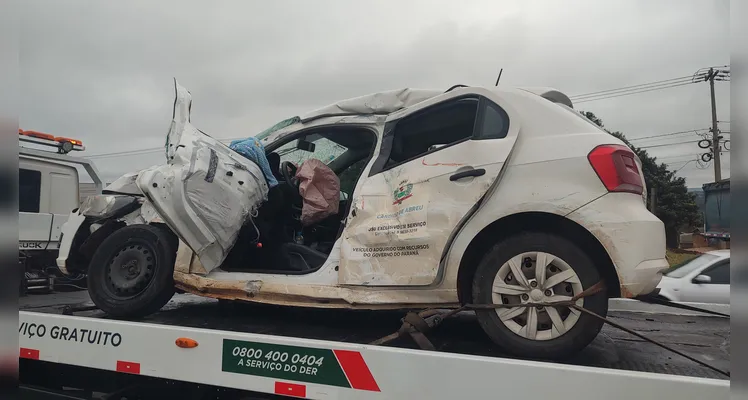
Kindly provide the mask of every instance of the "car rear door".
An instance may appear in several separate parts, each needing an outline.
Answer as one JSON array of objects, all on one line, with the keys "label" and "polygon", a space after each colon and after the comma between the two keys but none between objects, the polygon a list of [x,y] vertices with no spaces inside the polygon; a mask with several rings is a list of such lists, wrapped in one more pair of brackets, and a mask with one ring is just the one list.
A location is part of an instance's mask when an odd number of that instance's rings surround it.
[{"label": "car rear door", "polygon": [[375,286],[420,286],[432,284],[440,278],[440,259],[451,236],[470,215],[498,178],[516,141],[519,130],[519,120],[505,101],[494,92],[479,88],[459,88],[388,116],[379,148],[367,176],[361,178],[353,197],[353,202],[343,235],[339,281],[343,284]]}]

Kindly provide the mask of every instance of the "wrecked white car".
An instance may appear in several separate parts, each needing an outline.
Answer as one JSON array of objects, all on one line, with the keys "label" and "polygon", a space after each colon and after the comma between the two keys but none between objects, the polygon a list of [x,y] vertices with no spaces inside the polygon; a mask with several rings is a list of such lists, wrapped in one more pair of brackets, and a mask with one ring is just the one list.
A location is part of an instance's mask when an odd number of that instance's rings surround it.
[{"label": "wrecked white car", "polygon": [[[601,321],[568,305],[574,303],[605,317],[609,297],[633,297],[654,291],[666,267],[664,224],[645,208],[645,187],[639,159],[624,144],[575,112],[568,97],[552,89],[511,89],[456,86],[446,91],[403,89],[349,99],[285,121],[252,138],[225,145],[190,125],[191,94],[176,83],[176,102],[165,149],[166,163],[118,179],[100,195],[88,198],[64,226],[58,266],[68,273],[87,272],[90,297],[104,312],[117,317],[143,316],[158,310],[179,290],[207,297],[294,306],[360,309],[448,308],[468,304],[502,306],[477,310],[477,318],[486,333],[509,353],[524,357],[557,358],[571,355],[590,343],[601,329]],[[566,306],[522,306],[566,300]],[[603,289],[583,298],[582,292],[595,286]]]}]

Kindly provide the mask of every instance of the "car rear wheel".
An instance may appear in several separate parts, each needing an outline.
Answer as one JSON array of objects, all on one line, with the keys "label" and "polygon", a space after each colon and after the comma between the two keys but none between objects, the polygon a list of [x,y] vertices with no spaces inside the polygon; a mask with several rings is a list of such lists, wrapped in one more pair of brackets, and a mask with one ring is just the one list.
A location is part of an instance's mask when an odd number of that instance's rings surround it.
[{"label": "car rear wheel", "polygon": [[176,250],[174,238],[165,228],[149,225],[132,225],[121,228],[113,233],[102,242],[92,257],[88,275],[88,287],[90,296],[95,305],[111,316],[124,318],[141,317],[154,313],[164,306],[174,294],[173,272]]},{"label": "car rear wheel", "polygon": [[[508,307],[477,311],[478,321],[489,337],[506,352],[515,356],[542,359],[564,359],[576,353],[588,345],[598,334],[603,324],[599,319],[569,307],[521,307],[527,303],[566,301],[600,281],[601,277],[589,256],[568,239],[545,233],[526,232],[509,238],[495,245],[482,259],[473,280],[473,301],[477,304],[504,304]],[[603,316],[607,314],[607,294],[603,291],[593,295],[579,299],[575,304]]]}]

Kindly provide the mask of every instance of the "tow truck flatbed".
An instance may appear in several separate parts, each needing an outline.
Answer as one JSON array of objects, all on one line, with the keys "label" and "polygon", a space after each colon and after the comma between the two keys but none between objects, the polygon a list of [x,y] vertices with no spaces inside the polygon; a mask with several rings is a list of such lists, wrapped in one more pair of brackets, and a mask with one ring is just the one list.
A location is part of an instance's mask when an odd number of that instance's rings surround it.
[{"label": "tow truck flatbed", "polygon": [[[225,303],[189,295],[177,295],[159,312],[136,322],[113,321],[97,310],[78,312],[73,316],[61,315],[66,306],[91,306],[86,291],[25,297],[21,299],[21,357],[105,369],[96,362],[79,357],[87,345],[81,338],[50,341],[54,325],[92,330],[99,326],[119,335],[121,349],[98,345],[98,359],[117,358],[115,371],[124,372],[123,365],[137,365],[138,373],[158,377],[270,393],[299,394],[314,398],[343,398],[388,393],[395,396],[375,396],[370,398],[400,398],[404,391],[403,384],[421,385],[430,382],[434,385],[451,375],[459,387],[469,388],[487,369],[499,373],[515,369],[542,375],[565,377],[567,384],[579,378],[578,384],[597,385],[607,380],[623,385],[628,392],[626,398],[632,398],[631,388],[645,382],[650,389],[644,398],[654,398],[657,390],[667,390],[660,395],[674,396],[674,389],[687,398],[704,398],[707,394],[727,398],[729,382],[727,377],[675,354],[606,325],[597,340],[576,357],[563,364],[510,359],[503,355],[482,332],[471,314],[463,313],[427,335],[439,352],[420,351],[410,339],[399,339],[386,346],[371,346],[367,343],[396,331],[404,312],[376,312],[289,308],[239,303]],[[352,354],[358,364],[368,371],[369,389],[374,385],[377,390],[354,390],[363,383],[351,375],[340,355],[336,355],[349,381],[335,384],[316,377],[269,373],[265,377],[233,372],[226,359],[231,357],[225,340],[249,341],[258,346],[290,351],[306,347],[320,349],[331,348]],[[707,316],[617,311],[612,305],[609,318],[623,325],[729,372],[730,330],[729,319]],[[173,344],[178,335],[199,342],[198,347],[212,347],[213,357],[223,355],[210,372],[194,366],[174,364],[171,376],[155,364],[149,370],[146,352],[130,347],[125,351],[124,342],[134,342],[168,358],[175,350],[184,354],[198,350],[178,348]],[[47,339],[24,336],[24,320],[28,331],[29,323],[44,323]],[[67,352],[50,346],[69,346],[80,362],[58,354],[45,359],[43,352]],[[408,364],[408,369],[395,373],[382,366]],[[203,348],[202,356],[193,360],[198,364],[208,356]],[[172,339],[155,344],[160,334]],[[443,388],[432,392],[447,399]],[[398,373],[402,382],[392,383]],[[235,375],[244,375],[245,379],[238,382]],[[429,375],[431,379],[419,381],[419,377]],[[341,393],[330,389],[346,387]],[[538,387],[531,390],[537,392],[548,390]],[[448,368],[440,375],[434,370]],[[474,369],[470,377],[463,373]],[[672,386],[676,381],[686,386]],[[478,393],[492,393],[479,389]],[[24,347],[29,353],[24,357]]]}]

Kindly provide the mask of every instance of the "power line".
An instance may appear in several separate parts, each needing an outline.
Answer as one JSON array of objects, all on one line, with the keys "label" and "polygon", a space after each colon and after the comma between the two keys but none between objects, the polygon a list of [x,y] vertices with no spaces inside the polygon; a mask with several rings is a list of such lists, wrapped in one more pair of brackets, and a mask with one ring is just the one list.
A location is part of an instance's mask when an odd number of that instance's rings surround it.
[{"label": "power line", "polygon": [[144,154],[164,151],[164,148],[150,148],[148,149],[139,149],[135,150],[106,153],[94,155],[87,156],[86,158],[100,158],[115,157]]},{"label": "power line", "polygon": [[[109,153],[105,153],[87,156],[85,158],[97,158],[116,157],[145,154],[160,152],[164,151],[164,146],[158,147],[141,149],[129,150]],[[242,138],[229,138],[227,139],[215,139],[221,142],[228,142]]]},{"label": "power line", "polygon": [[653,148],[658,147],[671,146],[687,144],[692,144],[700,142],[698,141],[689,141],[685,142],[679,142],[671,143],[659,144],[644,146],[638,148],[642,149]]},{"label": "power line", "polygon": [[677,83],[679,84],[666,85],[655,87],[649,88],[645,90],[640,90],[624,93],[616,94],[612,94],[608,96],[599,97],[591,98],[584,98],[578,101],[574,99],[572,99],[576,104],[593,101],[595,101],[613,98],[642,93],[676,87],[694,84],[696,82],[689,82]]},{"label": "power line", "polygon": [[661,157],[655,156],[651,156],[653,157],[661,161],[661,160],[677,158],[684,157],[696,157],[702,155],[699,153],[694,153],[690,154],[686,154],[667,156]]},{"label": "power line", "polygon": [[652,89],[664,88],[668,88],[675,85],[685,84],[690,83],[694,83],[689,80],[682,80],[678,81],[672,82],[655,85],[647,86],[639,88],[625,89],[613,90],[603,93],[596,94],[590,95],[582,95],[571,98],[570,99],[577,101],[588,100],[594,98],[605,97],[627,93],[635,93]]},{"label": "power line", "polygon": [[676,169],[673,173],[675,174],[677,173],[685,167],[692,162],[698,161],[696,160],[691,160],[689,161],[688,161],[684,164]]},{"label": "power line", "polygon": [[[640,149],[644,149],[651,148],[668,146],[672,146],[686,144],[694,144],[694,143],[698,144],[702,140],[698,140],[696,141],[688,141],[678,142],[668,143],[649,145],[639,147],[637,146]],[[708,140],[706,139],[701,139],[704,140]],[[724,140],[721,141],[724,142]]]},{"label": "power line", "polygon": [[668,133],[649,136],[633,138],[627,140],[631,141],[648,139],[669,136],[685,134],[691,133],[695,134],[699,134],[699,131],[708,131],[708,128],[704,128],[700,129],[695,129],[691,130],[674,132]]},{"label": "power line", "polygon": [[604,94],[608,94],[612,92],[637,88],[641,88],[645,86],[656,85],[667,83],[673,83],[676,81],[683,81],[687,79],[689,80],[694,79],[692,75],[663,80],[647,83],[616,88],[576,95],[569,96],[571,99],[594,96]]}]

